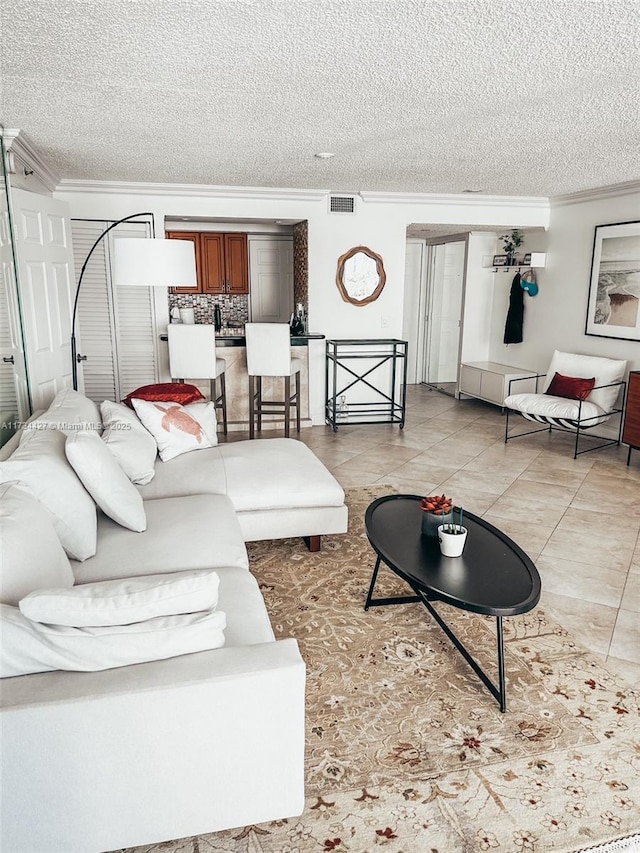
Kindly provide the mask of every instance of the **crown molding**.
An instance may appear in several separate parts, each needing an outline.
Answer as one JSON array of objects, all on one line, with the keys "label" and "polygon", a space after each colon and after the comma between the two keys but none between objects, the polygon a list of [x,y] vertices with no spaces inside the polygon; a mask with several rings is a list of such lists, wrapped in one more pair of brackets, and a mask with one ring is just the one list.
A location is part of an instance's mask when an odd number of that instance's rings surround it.
[{"label": "crown molding", "polygon": [[28,137],[24,132],[18,129],[2,129],[2,135],[5,148],[7,163],[7,170],[9,174],[16,174],[15,159],[19,159],[25,170],[25,178],[30,170],[34,173],[49,192],[53,192],[59,184],[59,176],[53,173],[37,151]]},{"label": "crown molding", "polygon": [[131,195],[230,198],[260,200],[319,201],[329,196],[329,190],[258,187],[244,187],[191,184],[173,184],[134,182],[97,181],[62,179],[57,187],[58,192],[73,193],[126,194]]},{"label": "crown molding", "polygon": [[637,193],[640,193],[640,181],[630,181],[622,183],[558,196],[552,198],[551,202],[553,206],[561,206],[600,200],[615,197]]},{"label": "crown molding", "polygon": [[525,206],[530,208],[547,210],[549,206],[549,201],[548,197],[512,196],[500,196],[464,193],[448,194],[377,192],[360,191],[359,195],[365,203],[380,204],[416,204],[432,206],[449,206],[454,205],[472,208],[484,208],[488,206],[509,208]]}]

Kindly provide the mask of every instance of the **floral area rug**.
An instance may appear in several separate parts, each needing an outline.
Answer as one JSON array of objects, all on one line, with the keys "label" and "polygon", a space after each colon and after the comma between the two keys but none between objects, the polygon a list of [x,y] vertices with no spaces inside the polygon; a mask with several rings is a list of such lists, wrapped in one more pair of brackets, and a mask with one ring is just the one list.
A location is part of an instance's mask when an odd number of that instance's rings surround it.
[{"label": "floral area rug", "polygon": [[[640,726],[638,689],[614,676],[539,610],[505,621],[508,712],[502,715],[496,702],[420,603],[362,609],[375,560],[363,527],[367,504],[384,492],[373,487],[349,491],[350,526],[347,535],[324,537],[322,551],[312,555],[298,539],[249,544],[250,567],[260,583],[277,638],[296,637],[307,666],[306,807],[301,817],[139,848],[136,853],[334,853],[470,853],[478,851],[575,853],[586,849],[637,850],[631,837],[640,832]],[[490,675],[496,670],[495,621],[440,605],[439,610]],[[390,571],[381,568],[376,595],[406,595],[409,591]]]}]

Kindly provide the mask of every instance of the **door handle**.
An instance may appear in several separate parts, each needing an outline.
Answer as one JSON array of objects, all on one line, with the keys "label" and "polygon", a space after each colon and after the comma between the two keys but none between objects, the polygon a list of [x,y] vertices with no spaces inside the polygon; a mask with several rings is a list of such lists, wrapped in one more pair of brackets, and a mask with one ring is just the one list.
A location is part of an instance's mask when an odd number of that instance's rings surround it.
[{"label": "door handle", "polygon": [[11,356],[7,357],[3,357],[3,359],[2,359],[4,363],[15,364],[14,357],[12,354]]},{"label": "door handle", "polygon": [[88,357],[85,355],[76,354],[76,361],[79,363],[87,360]]}]

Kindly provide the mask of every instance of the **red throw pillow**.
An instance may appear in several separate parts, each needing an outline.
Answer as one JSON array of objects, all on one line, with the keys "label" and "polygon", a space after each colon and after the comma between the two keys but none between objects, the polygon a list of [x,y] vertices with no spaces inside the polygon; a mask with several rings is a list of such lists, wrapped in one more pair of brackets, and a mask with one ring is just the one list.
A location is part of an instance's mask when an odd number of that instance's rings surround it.
[{"label": "red throw pillow", "polygon": [[131,398],[140,399],[153,402],[174,402],[182,405],[186,405],[206,399],[196,386],[185,383],[161,383],[143,386],[130,393],[121,401],[132,409]]},{"label": "red throw pillow", "polygon": [[585,401],[595,385],[595,378],[586,378],[568,377],[556,372],[545,394],[569,399]]}]

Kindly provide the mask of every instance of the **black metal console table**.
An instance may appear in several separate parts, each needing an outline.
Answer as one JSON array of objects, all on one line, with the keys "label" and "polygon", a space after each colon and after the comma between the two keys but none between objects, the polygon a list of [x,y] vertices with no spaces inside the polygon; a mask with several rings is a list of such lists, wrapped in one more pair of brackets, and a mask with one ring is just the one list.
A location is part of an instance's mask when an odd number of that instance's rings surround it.
[{"label": "black metal console table", "polygon": [[[332,339],[326,341],[326,397],[325,412],[326,422],[332,426],[335,432],[340,424],[398,423],[402,430],[405,422],[406,401],[407,341],[396,339]],[[372,400],[361,402],[351,396],[348,402],[348,415],[340,406],[340,398],[356,386],[364,386],[371,394]],[[380,375],[373,377],[373,373],[385,365],[389,366],[379,388],[374,382]]]}]

